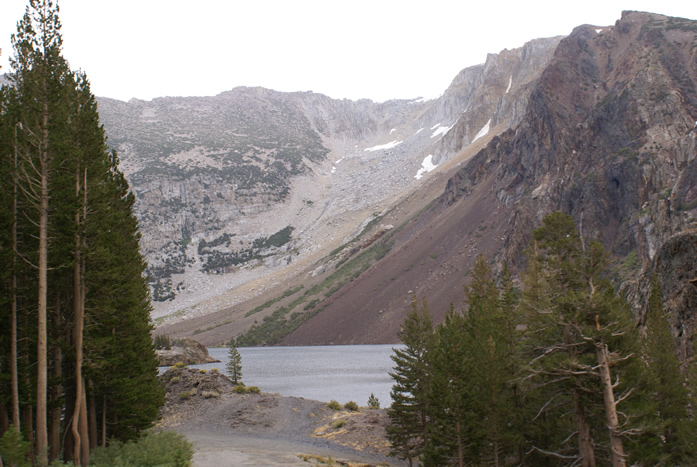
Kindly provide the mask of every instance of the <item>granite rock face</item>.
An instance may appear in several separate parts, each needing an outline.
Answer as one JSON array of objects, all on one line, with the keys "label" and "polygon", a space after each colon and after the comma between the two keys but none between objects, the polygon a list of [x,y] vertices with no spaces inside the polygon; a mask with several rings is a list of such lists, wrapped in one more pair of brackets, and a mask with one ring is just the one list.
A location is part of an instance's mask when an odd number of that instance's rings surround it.
[{"label": "granite rock face", "polygon": [[202,344],[195,340],[190,338],[180,338],[173,341],[170,349],[156,351],[160,362],[160,366],[172,366],[178,363],[191,364],[214,363],[219,361],[209,355],[207,348]]},{"label": "granite rock face", "polygon": [[249,282],[337,247],[358,230],[361,225],[419,186],[427,172],[449,160],[478,137],[506,129],[519,121],[532,83],[551,57],[560,38],[537,39],[518,49],[488,55],[485,64],[463,70],[439,99],[396,100],[384,102],[338,100],[310,92],[283,93],[261,88],[236,88],[213,97],[167,97],[148,101],[99,99],[100,116],[112,147],[118,151],[122,168],[137,196],[136,210],[142,233],[141,246],[148,262],[157,319],[181,311],[177,318],[216,310],[198,303]]}]

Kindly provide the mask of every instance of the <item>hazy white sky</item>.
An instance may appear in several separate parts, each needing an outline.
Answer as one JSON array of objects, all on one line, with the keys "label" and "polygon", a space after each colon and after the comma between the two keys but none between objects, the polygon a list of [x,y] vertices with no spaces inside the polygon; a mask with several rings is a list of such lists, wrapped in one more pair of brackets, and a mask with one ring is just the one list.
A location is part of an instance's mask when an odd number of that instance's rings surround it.
[{"label": "hazy white sky", "polygon": [[[373,0],[59,0],[65,55],[72,67],[86,72],[95,95],[120,99],[212,95],[240,86],[261,86],[280,91],[314,91],[336,98],[384,100],[395,98],[438,97],[461,69],[484,62],[487,54],[518,47],[533,38],[568,34],[579,24],[613,25],[623,10],[638,10],[697,19],[697,2],[693,0],[588,0],[577,2],[549,1]],[[0,0],[0,40],[2,72],[7,72],[12,51],[10,38],[24,12],[27,0]]]}]

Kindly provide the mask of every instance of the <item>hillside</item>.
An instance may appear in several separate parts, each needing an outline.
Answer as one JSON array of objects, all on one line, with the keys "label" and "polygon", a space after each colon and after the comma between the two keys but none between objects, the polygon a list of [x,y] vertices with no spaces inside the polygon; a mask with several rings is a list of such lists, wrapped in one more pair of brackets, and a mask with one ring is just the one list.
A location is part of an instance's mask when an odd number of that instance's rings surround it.
[{"label": "hillside", "polygon": [[[547,213],[558,210],[572,214],[585,237],[600,239],[614,256],[613,281],[627,291],[641,320],[648,276],[658,270],[675,332],[685,345],[693,334],[697,296],[694,249],[697,207],[697,22],[647,13],[625,12],[613,27],[579,26],[568,37],[533,41],[520,49],[489,56],[485,64],[462,71],[439,99],[431,101],[396,101],[383,103],[338,101],[310,93],[285,94],[259,89],[239,89],[209,100],[242,98],[235,111],[266,108],[264,115],[286,115],[293,128],[280,131],[297,145],[309,144],[313,155],[285,164],[287,194],[261,182],[245,185],[245,197],[222,189],[234,180],[218,181],[192,168],[176,182],[174,168],[146,180],[147,168],[136,165],[143,152],[125,143],[127,135],[111,136],[109,118],[104,121],[112,140],[122,138],[122,153],[143,212],[144,245],[155,266],[176,257],[180,268],[160,276],[154,286],[180,292],[157,305],[157,316],[168,316],[161,329],[176,335],[192,335],[210,346],[240,335],[247,345],[278,344],[393,343],[413,296],[426,297],[436,320],[442,317],[450,303],[460,305],[467,274],[478,254],[485,254],[499,271],[504,262],[520,268],[531,231]],[[173,98],[145,102],[118,103],[136,119],[149,115],[176,115]],[[280,151],[278,143],[252,158],[257,142],[239,150],[261,173],[277,165]],[[248,251],[246,261],[206,270],[212,254],[225,258]],[[214,192],[219,199],[217,219],[208,225],[202,198]],[[156,159],[182,168],[183,150]],[[177,209],[162,209],[185,195]],[[269,246],[267,241],[280,235],[283,242]],[[421,165],[435,171],[418,173]],[[137,115],[132,106],[145,106]]]},{"label": "hillside", "polygon": [[521,48],[490,55],[485,64],[463,70],[439,99],[383,102],[336,100],[314,93],[282,93],[260,88],[238,88],[214,97],[162,98],[147,102],[99,99],[100,113],[111,144],[119,153],[121,165],[137,195],[137,209],[143,234],[142,249],[147,258],[155,303],[154,317],[162,324],[203,315],[268,293],[269,288],[301,272],[361,232],[367,224],[396,205],[399,200],[425,184],[432,172],[462,160],[461,148],[481,144],[485,135],[506,129],[521,118],[519,111],[541,66],[548,60],[560,38],[533,40]]}]

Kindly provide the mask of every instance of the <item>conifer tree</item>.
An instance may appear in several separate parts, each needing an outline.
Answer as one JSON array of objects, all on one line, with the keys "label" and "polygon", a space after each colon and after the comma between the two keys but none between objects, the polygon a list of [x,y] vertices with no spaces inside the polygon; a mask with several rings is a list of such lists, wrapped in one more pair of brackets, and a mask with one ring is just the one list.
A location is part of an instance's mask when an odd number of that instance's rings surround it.
[{"label": "conifer tree", "polygon": [[84,74],[72,72],[61,54],[61,37],[57,3],[51,0],[31,0],[13,38],[14,52],[9,77],[11,85],[0,90],[0,298],[0,382],[8,372],[10,384],[2,384],[0,423],[8,405],[14,426],[20,421],[39,463],[44,465],[62,453],[65,459],[87,466],[90,447],[95,446],[100,433],[103,445],[109,437],[128,439],[152,424],[163,401],[163,391],[157,381],[157,362],[151,338],[150,299],[144,276],[145,264],[140,254],[138,226],[132,210],[135,199],[118,167],[118,158],[108,150],[96,103]]},{"label": "conifer tree", "polygon": [[394,371],[390,374],[395,382],[391,392],[392,404],[387,412],[391,423],[387,430],[387,436],[392,445],[392,454],[400,458],[408,460],[410,466],[421,457],[428,435],[428,409],[427,402],[430,389],[432,376],[429,360],[429,352],[433,345],[434,333],[432,320],[425,299],[420,307],[417,297],[413,297],[412,306],[398,335],[405,348],[395,348],[391,358],[395,364]]},{"label": "conifer tree", "polygon": [[636,346],[637,340],[629,307],[617,296],[608,281],[601,277],[608,263],[606,254],[599,243],[591,242],[587,247],[580,241],[573,219],[560,213],[553,213],[545,218],[542,226],[533,233],[539,248],[532,264],[541,266],[542,279],[536,269],[537,277],[527,280],[537,288],[532,295],[542,292],[547,297],[535,305],[527,300],[528,337],[527,346],[529,361],[525,378],[544,390],[546,399],[539,412],[554,408],[567,407],[574,417],[578,450],[574,453],[562,446],[556,446],[550,452],[534,445],[535,450],[559,457],[572,458],[577,457],[583,466],[595,466],[597,454],[596,445],[603,442],[610,455],[602,460],[624,466],[626,462],[622,435],[632,431],[632,421],[618,411],[618,405],[634,392],[637,381],[630,378],[637,363]]},{"label": "conifer tree", "polygon": [[634,451],[632,456],[635,460],[656,465],[683,465],[692,462],[695,450],[695,422],[688,412],[690,401],[687,376],[682,374],[676,352],[676,341],[670,329],[668,317],[664,309],[660,284],[658,278],[654,276],[646,314],[645,327],[646,336],[643,342],[643,353],[646,366],[645,389],[642,395],[642,402],[646,405],[645,432],[632,443]]},{"label": "conifer tree", "polygon": [[229,376],[233,383],[237,385],[242,383],[242,361],[241,356],[237,348],[236,340],[233,337],[228,344],[229,349],[228,356],[228,361],[226,365],[226,369]]}]

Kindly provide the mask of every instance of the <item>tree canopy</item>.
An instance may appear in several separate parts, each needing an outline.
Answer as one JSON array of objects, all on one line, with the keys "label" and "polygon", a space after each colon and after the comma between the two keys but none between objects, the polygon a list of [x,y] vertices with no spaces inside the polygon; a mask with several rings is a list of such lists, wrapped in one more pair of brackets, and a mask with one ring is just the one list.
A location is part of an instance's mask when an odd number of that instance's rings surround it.
[{"label": "tree canopy", "polygon": [[109,151],[94,97],[85,73],[72,71],[62,55],[62,37],[57,3],[50,0],[31,0],[12,40],[14,50],[8,82],[0,91],[0,303],[0,431],[4,432],[10,424],[21,430],[40,465],[61,457],[87,466],[90,449],[112,438],[127,440],[153,424],[163,400],[163,391],[157,381],[157,362],[151,338],[150,297],[144,276],[145,264],[140,254],[138,225],[133,213],[134,197],[118,167],[117,155]]}]

